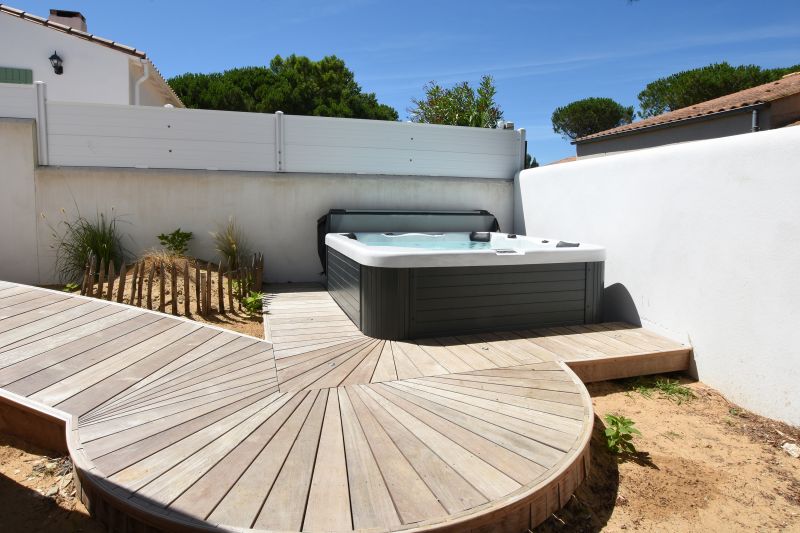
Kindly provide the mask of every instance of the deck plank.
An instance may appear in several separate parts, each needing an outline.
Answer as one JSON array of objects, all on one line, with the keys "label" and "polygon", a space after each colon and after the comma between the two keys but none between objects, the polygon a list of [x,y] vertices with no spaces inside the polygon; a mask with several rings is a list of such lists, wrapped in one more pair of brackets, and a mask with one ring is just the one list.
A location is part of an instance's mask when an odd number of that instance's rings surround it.
[{"label": "deck plank", "polygon": [[343,531],[353,528],[344,444],[338,389],[328,389],[328,397],[318,450],[304,518],[301,531],[318,531],[322,530]]}]

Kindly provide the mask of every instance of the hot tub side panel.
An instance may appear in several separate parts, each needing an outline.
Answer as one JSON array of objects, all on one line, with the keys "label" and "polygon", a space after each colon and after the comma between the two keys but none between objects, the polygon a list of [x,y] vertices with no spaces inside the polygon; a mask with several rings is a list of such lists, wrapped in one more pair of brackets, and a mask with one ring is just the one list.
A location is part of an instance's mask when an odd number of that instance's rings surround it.
[{"label": "hot tub side panel", "polygon": [[333,299],[358,328],[361,329],[361,265],[327,246],[327,289]]},{"label": "hot tub side panel", "polygon": [[602,268],[596,263],[569,263],[534,265],[413,269],[409,337],[416,338],[436,335],[480,331],[520,329],[558,325],[572,325],[599,321],[602,289]]}]

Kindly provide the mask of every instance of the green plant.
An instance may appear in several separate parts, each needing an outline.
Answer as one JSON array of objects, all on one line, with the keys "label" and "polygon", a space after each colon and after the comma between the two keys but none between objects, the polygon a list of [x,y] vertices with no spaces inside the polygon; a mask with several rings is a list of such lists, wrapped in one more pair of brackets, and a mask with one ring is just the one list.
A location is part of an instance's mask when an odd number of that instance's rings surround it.
[{"label": "green plant", "polygon": [[632,442],[634,435],[641,435],[641,433],[635,426],[633,420],[621,415],[605,414],[604,419],[606,424],[605,433],[607,446],[610,451],[616,454],[633,454],[637,453],[636,449]]},{"label": "green plant", "polygon": [[210,232],[214,241],[216,250],[224,260],[229,270],[235,270],[239,268],[242,259],[249,255],[249,246],[242,230],[232,215],[226,224],[222,226],[215,232]]},{"label": "green plant", "polygon": [[679,404],[695,398],[694,393],[689,388],[682,385],[676,380],[672,380],[668,378],[659,377],[654,379],[644,378],[638,378],[632,382],[632,386],[633,390],[648,399],[652,399],[654,394],[658,393],[660,397],[669,399]]},{"label": "green plant", "polygon": [[113,261],[117,267],[121,264],[125,253],[122,243],[122,236],[117,227],[119,220],[112,210],[112,215],[107,217],[102,213],[97,214],[94,220],[90,220],[79,213],[74,221],[62,220],[56,227],[50,226],[55,242],[53,246],[56,254],[56,272],[62,282],[76,282],[82,278],[89,256],[93,256],[98,263],[102,260],[106,266]]},{"label": "green plant", "polygon": [[424,86],[425,98],[421,100],[412,98],[413,107],[407,109],[411,122],[489,128],[495,128],[503,117],[503,113],[495,100],[496,90],[492,76],[484,75],[481,79],[479,86],[475,88],[465,81],[457,84],[450,88],[445,88],[432,81]]},{"label": "green plant", "polygon": [[69,282],[70,283],[66,283],[62,289],[63,292],[73,292],[77,291],[80,287],[77,283]]},{"label": "green plant", "polygon": [[193,232],[182,232],[180,227],[171,233],[167,234],[163,233],[157,236],[161,245],[171,254],[181,256],[185,254],[188,249],[188,243],[193,237]]},{"label": "green plant", "polygon": [[252,314],[257,314],[261,312],[263,303],[263,293],[255,291],[250,291],[249,295],[245,296],[242,300],[242,304],[247,313]]}]

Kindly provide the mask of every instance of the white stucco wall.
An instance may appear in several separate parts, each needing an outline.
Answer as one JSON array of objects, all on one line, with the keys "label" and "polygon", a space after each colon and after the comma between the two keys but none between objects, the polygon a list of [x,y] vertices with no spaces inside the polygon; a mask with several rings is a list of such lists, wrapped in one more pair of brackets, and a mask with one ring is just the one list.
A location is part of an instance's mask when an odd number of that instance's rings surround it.
[{"label": "white stucco wall", "polygon": [[603,244],[607,246],[606,286],[621,283],[630,293],[643,324],[693,345],[698,378],[721,391],[731,400],[761,414],[800,425],[800,282],[800,128],[796,127],[662,147],[522,171],[517,181],[516,224],[519,233]]},{"label": "white stucco wall", "polygon": [[[6,67],[32,69],[34,81],[44,81],[47,85],[47,98],[52,101],[92,102],[97,103],[129,104],[129,55],[7,14],[0,13],[0,66]],[[63,60],[64,71],[61,76],[54,73],[48,59],[55,50]]]},{"label": "white stucco wall", "polygon": [[34,121],[29,119],[0,119],[0,200],[0,279],[14,279],[23,283],[38,283],[37,242],[34,177],[35,153],[35,130]]},{"label": "white stucco wall", "polygon": [[[82,214],[93,217],[98,210],[108,212],[112,208],[125,221],[118,227],[130,236],[125,245],[134,254],[159,245],[156,235],[179,228],[195,233],[189,252],[201,258],[218,260],[209,234],[233,214],[245,231],[252,248],[265,255],[265,277],[270,281],[319,281],[321,268],[317,252],[316,220],[331,208],[438,209],[487,209],[498,217],[502,228],[510,229],[512,222],[512,181],[487,179],[331,174],[281,173],[49,167],[39,167],[36,172],[37,208],[52,222],[57,222],[63,207],[71,217],[77,205]],[[52,279],[53,267],[50,232],[43,222],[39,226],[40,268],[43,282]]]}]

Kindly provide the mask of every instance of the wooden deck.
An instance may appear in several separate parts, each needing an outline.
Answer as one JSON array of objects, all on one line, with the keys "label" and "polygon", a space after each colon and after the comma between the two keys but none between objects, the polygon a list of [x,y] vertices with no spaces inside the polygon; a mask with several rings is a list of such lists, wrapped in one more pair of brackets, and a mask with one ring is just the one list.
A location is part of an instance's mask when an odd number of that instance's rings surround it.
[{"label": "wooden deck", "polygon": [[587,380],[688,368],[689,349],[643,330],[620,324],[484,334],[406,342],[382,341],[363,336],[318,285],[282,287],[268,296],[267,342],[159,313],[0,281],[0,424],[52,438],[46,422],[61,423],[90,510],[114,529],[151,528],[170,530],[252,529],[277,531],[467,531],[471,530],[524,531],[563,505],[586,475],[593,418],[590,398],[576,373]]}]

